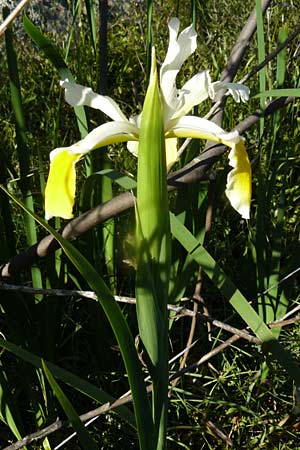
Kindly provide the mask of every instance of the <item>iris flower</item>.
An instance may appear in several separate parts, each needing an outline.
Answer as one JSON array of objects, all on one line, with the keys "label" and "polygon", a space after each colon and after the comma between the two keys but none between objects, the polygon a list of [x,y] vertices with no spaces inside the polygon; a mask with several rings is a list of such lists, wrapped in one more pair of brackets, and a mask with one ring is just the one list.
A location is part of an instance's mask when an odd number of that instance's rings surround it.
[{"label": "iris flower", "polygon": [[[243,218],[249,218],[251,195],[251,168],[243,139],[237,131],[225,132],[221,127],[206,119],[189,115],[192,108],[208,98],[214,99],[217,91],[225,88],[233,97],[236,102],[247,101],[249,97],[249,90],[246,86],[234,83],[212,82],[208,71],[203,71],[195,75],[183,85],[181,89],[177,88],[176,77],[183,64],[196,49],[197,45],[197,35],[192,25],[183,30],[179,35],[179,21],[176,17],[168,22],[169,32],[169,45],[165,59],[160,69],[160,93],[163,105],[164,126],[166,149],[166,160],[169,167],[177,160],[177,138],[192,138],[209,140],[226,145],[231,149],[229,153],[229,163],[233,168],[228,174],[226,194],[233,207],[240,213]],[[75,165],[85,154],[100,147],[119,142],[127,142],[128,150],[137,156],[141,114],[135,117],[127,118],[113,99],[93,92],[91,88],[64,80],[61,84],[65,91],[65,99],[72,106],[88,106],[99,110],[112,120],[103,124],[93,130],[83,139],[69,147],[57,148],[50,153],[50,168],[45,195],[45,215],[47,219],[57,216],[67,219],[74,217],[72,212],[75,198],[76,174]]]}]

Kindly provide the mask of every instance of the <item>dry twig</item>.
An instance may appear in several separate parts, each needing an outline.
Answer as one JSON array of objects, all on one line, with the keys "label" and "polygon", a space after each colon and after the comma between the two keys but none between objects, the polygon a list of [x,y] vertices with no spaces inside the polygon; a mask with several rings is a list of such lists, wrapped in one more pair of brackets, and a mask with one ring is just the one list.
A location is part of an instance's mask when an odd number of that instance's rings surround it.
[{"label": "dry twig", "polygon": [[21,12],[22,10],[30,0],[22,0],[14,9],[8,16],[1,25],[0,28],[0,36],[2,35],[15,19]]}]

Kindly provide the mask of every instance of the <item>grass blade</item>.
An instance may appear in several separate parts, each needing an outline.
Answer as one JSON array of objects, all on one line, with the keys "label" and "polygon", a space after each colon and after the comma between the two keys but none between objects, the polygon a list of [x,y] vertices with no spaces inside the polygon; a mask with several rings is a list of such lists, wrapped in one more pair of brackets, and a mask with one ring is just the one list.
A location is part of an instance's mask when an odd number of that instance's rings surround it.
[{"label": "grass blade", "polygon": [[0,363],[0,419],[7,424],[17,439],[21,439],[24,434],[23,426],[21,418],[18,410],[14,402],[13,396],[11,393],[12,389],[10,387],[3,368],[2,363]]},{"label": "grass blade", "polygon": [[290,97],[288,96],[295,97],[300,97],[300,89],[298,88],[286,88],[284,89],[273,89],[258,93],[252,98],[261,98],[262,100],[267,97]]},{"label": "grass blade", "polygon": [[70,402],[66,396],[61,388],[55,380],[53,376],[47,366],[46,362],[42,359],[42,365],[44,372],[53,391],[68,418],[77,434],[78,437],[82,445],[85,450],[98,450],[98,447],[81,421],[78,415]]},{"label": "grass blade", "polygon": [[[257,32],[258,54],[258,64],[262,63],[265,59],[266,54],[265,51],[264,30],[263,19],[262,4],[261,0],[256,0],[256,8],[257,28]],[[266,92],[266,67],[263,67],[259,72],[259,88],[260,92]],[[260,136],[262,136],[264,129],[264,118],[260,118]],[[264,110],[265,106],[263,97],[260,100],[260,106],[261,110]]]}]

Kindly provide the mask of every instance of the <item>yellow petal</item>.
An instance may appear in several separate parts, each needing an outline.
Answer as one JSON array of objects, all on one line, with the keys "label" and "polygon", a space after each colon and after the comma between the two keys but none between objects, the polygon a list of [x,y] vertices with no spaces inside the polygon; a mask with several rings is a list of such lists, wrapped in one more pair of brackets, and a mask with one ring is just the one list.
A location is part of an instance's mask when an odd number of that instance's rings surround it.
[{"label": "yellow petal", "polygon": [[60,148],[51,152],[51,161],[50,170],[45,191],[45,216],[47,220],[54,216],[69,219],[73,217],[73,213],[72,212],[75,198],[76,178],[75,163],[81,158],[82,154],[71,154],[67,148]]},{"label": "yellow petal", "polygon": [[166,139],[165,143],[166,149],[166,160],[167,170],[171,170],[170,169],[174,163],[178,160],[177,149],[177,138],[168,138],[170,139]]},{"label": "yellow petal", "polygon": [[250,207],[252,191],[251,181],[252,171],[248,156],[243,139],[242,139],[236,144],[232,145],[232,148],[229,154],[229,164],[234,168],[228,173],[226,191],[226,195],[234,209],[245,219],[249,219],[250,215]]}]

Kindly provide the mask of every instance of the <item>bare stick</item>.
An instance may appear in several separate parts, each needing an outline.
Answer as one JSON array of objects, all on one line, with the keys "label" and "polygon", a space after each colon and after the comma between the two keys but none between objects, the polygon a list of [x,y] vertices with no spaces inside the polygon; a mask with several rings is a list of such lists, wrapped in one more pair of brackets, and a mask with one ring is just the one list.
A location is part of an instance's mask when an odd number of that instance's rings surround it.
[{"label": "bare stick", "polygon": [[[216,320],[212,318],[206,314],[202,314],[198,312],[192,311],[184,307],[177,306],[173,305],[168,305],[168,310],[175,312],[178,318],[187,316],[194,317],[196,316],[205,323],[208,322],[212,325],[234,334],[238,335],[242,337],[250,342],[260,345],[261,341],[254,336],[248,333],[220,321]],[[64,296],[69,295],[67,296],[73,295],[86,297],[90,299],[97,300],[97,297],[95,293],[91,291],[67,291],[59,289],[51,290],[53,289],[36,289],[23,286],[12,286],[5,283],[0,284],[0,288],[8,290],[14,290],[18,292],[25,292],[35,294],[40,294]],[[125,303],[136,304],[136,300],[133,298],[119,296],[115,296],[116,301]]]},{"label": "bare stick", "polygon": [[13,21],[21,12],[22,10],[30,0],[22,0],[17,6],[8,16],[1,25],[0,28],[0,36],[3,34]]}]

